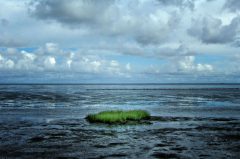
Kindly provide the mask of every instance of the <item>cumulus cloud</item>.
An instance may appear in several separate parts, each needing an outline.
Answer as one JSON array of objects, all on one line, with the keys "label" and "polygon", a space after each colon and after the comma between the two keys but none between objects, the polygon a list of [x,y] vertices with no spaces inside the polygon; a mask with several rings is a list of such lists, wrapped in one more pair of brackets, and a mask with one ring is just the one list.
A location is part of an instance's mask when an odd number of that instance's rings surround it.
[{"label": "cumulus cloud", "polygon": [[[16,69],[21,70],[35,70],[37,66],[35,63],[35,59],[37,58],[36,55],[35,55],[31,53],[29,53],[25,51],[21,51],[20,53],[18,52],[14,52],[15,55],[19,56],[16,60],[15,58],[16,65]],[[21,55],[18,55],[19,54]]]},{"label": "cumulus cloud", "polygon": [[212,75],[212,74],[214,71],[214,66],[210,65],[212,64],[205,63],[201,63],[196,61],[196,57],[191,55],[189,56],[184,56],[174,57],[167,60],[166,63],[159,66],[157,66],[151,65],[148,69],[148,71],[154,73],[154,74],[165,75],[178,76],[189,75],[193,77],[193,76]]},{"label": "cumulus cloud", "polygon": [[53,68],[55,66],[56,62],[55,58],[51,56],[49,56],[45,58],[44,62],[44,66],[47,68]]},{"label": "cumulus cloud", "polygon": [[[86,73],[99,74],[123,76],[127,76],[128,72],[130,69],[130,63],[125,68],[125,64],[120,64],[117,60],[111,59],[113,60],[108,60],[103,58],[96,55],[86,55],[81,52],[77,51],[65,51],[59,48],[57,44],[53,43],[46,43],[44,47],[41,47],[32,52],[28,52],[23,50],[19,51],[10,48],[1,54],[0,55],[0,70],[6,70],[19,71],[26,72],[24,71],[37,72],[59,72]],[[59,52],[60,54],[56,53]]]},{"label": "cumulus cloud", "polygon": [[[192,77],[198,75],[215,75],[217,70],[221,75],[221,64],[226,65],[225,73],[236,74],[237,63],[230,66],[232,59],[225,62],[221,61],[227,57],[230,59],[231,56],[239,53],[238,48],[240,45],[240,24],[238,1],[234,0],[135,0],[128,1],[118,0],[26,0],[22,1],[14,0],[2,2],[0,8],[0,70],[6,77],[9,72],[9,76],[17,72],[23,76],[27,73],[32,73],[39,78],[43,74],[52,79],[57,72],[60,77],[68,76],[89,79],[91,75],[97,75],[94,77],[107,76],[115,76],[134,77],[149,78],[148,73],[152,73],[158,80],[163,76],[171,77],[175,76],[182,77]],[[215,61],[220,61],[216,65]]]},{"label": "cumulus cloud", "polygon": [[178,61],[178,67],[179,71],[190,72],[198,71],[200,72],[213,71],[213,66],[212,66],[209,64],[205,64],[197,63],[196,65],[195,61],[195,57],[193,56],[187,56],[182,59]]},{"label": "cumulus cloud", "polygon": [[170,59],[165,63],[161,65],[151,65],[141,72],[146,76],[155,76],[156,78],[168,80],[176,80],[177,78],[177,82],[182,82],[182,79],[184,82],[189,81],[193,81],[197,79],[202,79],[202,81],[205,77],[210,79],[214,76],[216,76],[215,68],[211,64],[203,63],[196,62],[195,57],[196,56],[178,56],[180,57],[175,57]]},{"label": "cumulus cloud", "polygon": [[188,30],[189,35],[190,35],[197,38],[203,42],[203,43],[210,44],[214,44],[218,43],[222,44],[227,43],[231,43],[235,41],[239,35],[240,23],[240,17],[238,16],[231,20],[230,24],[224,26],[221,20],[221,19],[210,17],[206,17],[202,19],[193,19],[192,22],[192,26]]},{"label": "cumulus cloud", "polygon": [[12,69],[13,68],[15,64],[12,60],[8,59],[5,59],[0,53],[0,68],[7,69]]}]

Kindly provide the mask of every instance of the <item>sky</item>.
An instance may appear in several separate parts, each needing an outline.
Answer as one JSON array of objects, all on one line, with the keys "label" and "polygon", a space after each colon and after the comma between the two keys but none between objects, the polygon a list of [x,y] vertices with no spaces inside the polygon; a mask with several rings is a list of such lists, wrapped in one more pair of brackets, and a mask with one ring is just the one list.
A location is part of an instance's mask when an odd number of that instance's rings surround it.
[{"label": "sky", "polygon": [[234,0],[0,0],[0,83],[221,83],[240,82],[240,0]]}]

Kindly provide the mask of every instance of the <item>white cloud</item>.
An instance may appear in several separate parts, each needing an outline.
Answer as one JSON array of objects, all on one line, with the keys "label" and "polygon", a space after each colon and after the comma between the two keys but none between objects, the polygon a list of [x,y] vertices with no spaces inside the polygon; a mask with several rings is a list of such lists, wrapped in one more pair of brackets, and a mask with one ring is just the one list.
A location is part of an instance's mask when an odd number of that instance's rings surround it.
[{"label": "white cloud", "polygon": [[197,70],[200,71],[213,71],[213,66],[209,64],[197,64],[196,67]]},{"label": "white cloud", "polygon": [[23,50],[24,51],[21,51],[22,54],[24,59],[28,61],[34,61],[36,59],[36,55],[35,55],[31,53],[29,53]]},{"label": "white cloud", "polygon": [[57,53],[55,52],[59,51],[58,46],[58,44],[54,43],[46,43],[45,46],[45,50],[50,53]]},{"label": "white cloud", "polygon": [[129,71],[131,70],[131,66],[130,63],[127,63],[126,66],[126,70]]},{"label": "white cloud", "polygon": [[12,68],[13,68],[15,64],[14,63],[12,60],[7,60],[5,63],[6,67],[11,69]]},{"label": "white cloud", "polygon": [[66,61],[68,68],[71,68],[71,65],[73,61],[70,59],[68,61],[67,59],[67,63]]},{"label": "white cloud", "polygon": [[50,56],[49,56],[47,57],[46,57],[44,61],[44,65],[45,67],[51,69],[52,67],[53,69],[56,63],[56,61],[54,57]]},{"label": "white cloud", "polygon": [[182,60],[179,61],[180,70],[181,69],[185,71],[193,70],[195,68],[194,63],[194,57],[192,56],[188,56],[186,57]]},{"label": "white cloud", "polygon": [[191,73],[196,71],[199,72],[209,71],[213,71],[213,67],[209,64],[205,64],[197,63],[196,65],[195,61],[195,57],[193,56],[187,56],[183,58],[184,59],[179,60],[178,65],[179,63],[179,71],[190,72],[191,72]]},{"label": "white cloud", "polygon": [[0,53],[0,70],[3,69],[8,69],[6,70],[11,69],[13,68],[15,64],[13,60],[4,58]]},{"label": "white cloud", "polygon": [[[13,59],[16,61],[16,69],[21,70],[33,70],[37,69],[37,64],[36,66],[35,60],[37,57],[37,56],[31,53],[24,51],[20,51],[22,52],[15,52],[15,54],[11,56],[11,57],[15,55],[19,57],[17,59]],[[21,55],[18,55],[19,54]]]},{"label": "white cloud", "polygon": [[0,53],[0,61],[3,61],[4,59],[2,55]]},{"label": "white cloud", "polygon": [[119,64],[116,60],[112,60],[110,63],[110,66],[114,67],[118,67],[119,65]]},{"label": "white cloud", "polygon": [[88,67],[92,70],[90,71],[98,72],[100,68],[101,64],[101,62],[99,61],[93,61],[89,63],[90,67]]},{"label": "white cloud", "polygon": [[215,71],[214,67],[211,64],[201,63],[196,62],[195,57],[196,56],[179,56],[177,57],[171,58],[164,63],[160,65],[151,65],[144,70],[143,71],[142,73],[145,74],[157,75],[158,76],[161,78],[161,77],[176,78],[184,78],[185,76],[188,77],[194,77],[208,76],[214,75]]},{"label": "white cloud", "polygon": [[[65,51],[59,48],[57,44],[47,43],[44,47],[40,47],[36,49],[36,50],[32,52],[20,51],[10,49],[6,49],[6,52],[4,52],[4,55],[9,57],[8,59],[0,54],[0,69],[3,70],[9,69],[16,70],[24,72],[29,71],[37,73],[37,72],[41,73],[42,71],[49,72],[47,71],[56,72],[66,72],[85,73],[100,74],[122,76],[128,75],[125,72],[125,70],[129,70],[130,65],[125,66],[124,64],[120,64],[117,60],[113,59],[111,60],[107,60],[103,58],[96,55],[88,55],[78,51]],[[8,56],[10,50],[11,56]]]}]

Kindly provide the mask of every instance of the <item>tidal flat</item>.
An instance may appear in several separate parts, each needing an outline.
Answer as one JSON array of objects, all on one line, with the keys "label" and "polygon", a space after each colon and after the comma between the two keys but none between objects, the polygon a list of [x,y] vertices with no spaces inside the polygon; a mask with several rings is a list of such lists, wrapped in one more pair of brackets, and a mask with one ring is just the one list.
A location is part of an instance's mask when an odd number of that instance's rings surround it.
[{"label": "tidal flat", "polygon": [[26,121],[8,122],[8,126],[3,123],[0,124],[1,138],[0,151],[1,157],[16,158],[92,158],[193,158],[237,158],[240,154],[240,121],[235,119],[211,118],[197,118],[171,117],[160,118],[156,117],[151,120],[152,124],[142,125],[123,125],[119,126],[98,124],[91,124],[83,119],[61,119],[49,121],[35,122]]},{"label": "tidal flat", "polygon": [[[239,105],[240,93],[239,89],[233,88],[216,88],[206,89],[196,85],[197,89],[170,89],[162,88],[156,89],[155,85],[153,90],[147,86],[142,87],[134,86],[127,86],[128,88],[122,89],[122,86],[110,86],[45,86],[27,86],[0,86],[0,158],[21,159],[43,158],[56,159],[63,159],[118,158],[178,158],[182,159],[189,158],[238,158],[240,155],[240,109]],[[107,110],[114,110],[117,109],[140,109],[149,111],[151,113],[150,124],[120,125],[114,125],[94,123],[90,123],[85,119],[86,115]]]}]

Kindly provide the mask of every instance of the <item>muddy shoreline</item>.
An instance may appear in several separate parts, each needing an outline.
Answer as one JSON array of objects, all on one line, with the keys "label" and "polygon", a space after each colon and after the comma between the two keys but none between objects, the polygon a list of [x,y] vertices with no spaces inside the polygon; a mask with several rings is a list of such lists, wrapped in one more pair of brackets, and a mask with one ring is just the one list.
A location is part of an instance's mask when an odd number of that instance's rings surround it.
[{"label": "muddy shoreline", "polygon": [[240,120],[232,118],[201,118],[179,117],[158,117],[156,116],[151,118],[151,124],[125,125],[119,125],[119,126],[103,124],[90,124],[84,119],[77,119],[53,120],[49,122],[38,122],[26,121],[12,122],[8,121],[8,126],[3,122],[0,123],[0,140],[1,138],[0,150],[1,158],[54,158],[58,159],[69,158],[153,158],[237,158],[240,154]]},{"label": "muddy shoreline", "polygon": [[[51,85],[26,85],[22,86],[8,85],[10,86],[0,85],[0,159],[30,159],[34,158],[39,159],[100,159],[128,158],[133,159],[176,158],[185,159],[200,158],[204,159],[227,158],[234,159],[240,157],[240,95],[239,86],[233,86],[223,85],[216,86],[188,85],[171,86],[165,85],[127,85],[123,86],[119,85],[61,85],[57,86]],[[96,113],[107,110],[120,110],[140,109],[148,111],[151,115],[150,123],[146,123],[131,125],[124,125],[90,124],[84,118],[89,114]]]}]

